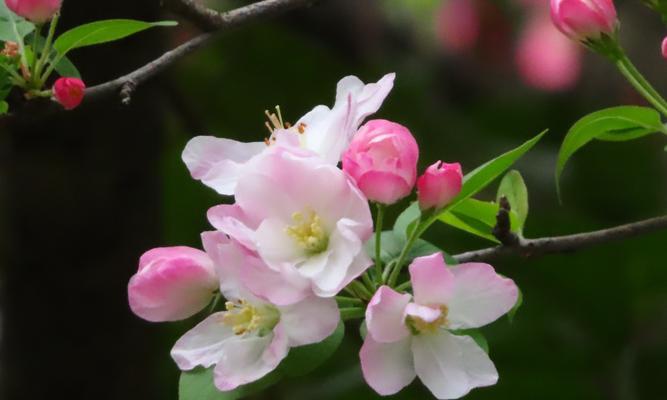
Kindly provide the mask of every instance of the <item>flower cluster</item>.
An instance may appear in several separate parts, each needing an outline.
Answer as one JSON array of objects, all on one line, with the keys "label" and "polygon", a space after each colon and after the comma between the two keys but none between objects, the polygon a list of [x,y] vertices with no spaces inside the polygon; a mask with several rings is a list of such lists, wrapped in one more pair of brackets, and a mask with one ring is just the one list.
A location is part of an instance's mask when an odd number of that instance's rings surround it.
[{"label": "flower cluster", "polygon": [[360,355],[364,375],[369,385],[382,395],[398,392],[418,375],[438,398],[458,398],[474,388],[495,383],[498,375],[487,354],[470,338],[457,331],[486,325],[511,309],[517,299],[517,288],[511,280],[501,277],[487,264],[469,264],[448,268],[440,252],[414,260],[410,267],[414,297],[394,285],[380,273],[368,271],[373,261],[364,248],[374,229],[369,201],[384,207],[410,195],[417,186],[419,205],[425,214],[445,207],[462,189],[461,165],[436,162],[417,179],[418,145],[408,128],[387,120],[363,121],[378,110],[393,86],[394,75],[390,73],[376,83],[365,84],[352,75],[339,81],[334,107],[317,106],[294,124],[284,122],[279,107],[274,115],[267,112],[270,136],[261,142],[247,143],[207,136],[193,138],[183,151],[183,159],[192,176],[223,195],[234,195],[234,203],[215,206],[208,211],[208,220],[215,230],[202,233],[203,251],[186,247],[159,248],[148,251],[140,259],[138,272],[131,278],[128,289],[130,307],[136,315],[150,321],[175,321],[196,315],[221,294],[226,300],[223,310],[217,310],[214,301],[210,315],[183,336],[170,352],[180,370],[188,371],[198,367],[213,368],[215,387],[225,392],[257,380],[274,370],[293,347],[317,343],[332,335],[342,318],[337,302],[343,290],[354,296],[344,298],[369,307],[366,311],[367,334]]}]

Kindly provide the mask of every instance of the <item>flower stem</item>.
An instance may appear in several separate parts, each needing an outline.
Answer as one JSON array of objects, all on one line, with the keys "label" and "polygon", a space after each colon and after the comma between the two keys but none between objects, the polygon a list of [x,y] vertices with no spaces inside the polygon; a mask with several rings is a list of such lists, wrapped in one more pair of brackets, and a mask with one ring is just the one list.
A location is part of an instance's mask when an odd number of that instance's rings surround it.
[{"label": "flower stem", "polygon": [[401,284],[397,285],[395,289],[400,292],[401,292],[405,291],[411,287],[411,281],[407,280],[409,281],[404,282]]},{"label": "flower stem", "polygon": [[37,82],[40,87],[45,83],[48,78],[48,75],[44,78],[41,77],[41,71],[49,57],[51,52],[51,48],[53,41],[57,24],[59,20],[59,13],[56,13],[51,21],[48,34],[46,40],[45,44],[38,62],[37,63],[34,74],[36,75]]},{"label": "flower stem", "polygon": [[351,307],[347,308],[341,308],[340,311],[341,318],[345,321],[353,319],[356,319],[363,318],[365,314],[365,310],[363,308],[359,307]]},{"label": "flower stem", "polygon": [[421,220],[410,234],[408,239],[400,254],[395,263],[388,280],[387,283],[390,287],[394,287],[397,281],[399,275],[403,267],[403,264],[408,253],[416,241],[423,231],[421,228]]},{"label": "flower stem", "polygon": [[33,61],[31,70],[32,74],[33,82],[37,82],[39,80],[35,77],[39,77],[39,75],[37,72],[38,59],[37,46],[37,42],[41,32],[42,24],[36,24],[35,29],[33,33],[32,50],[33,54]]},{"label": "flower stem", "polygon": [[635,89],[651,104],[664,115],[667,116],[667,102],[653,87],[638,70],[627,56],[624,51],[621,51],[618,57],[615,61],[617,67],[622,74]]},{"label": "flower stem", "polygon": [[381,250],[381,245],[382,229],[384,217],[385,205],[378,203],[377,206],[376,222],[375,227],[375,269],[376,281],[380,286],[383,282],[382,275],[383,271],[382,267]]},{"label": "flower stem", "polygon": [[372,293],[360,282],[355,280],[355,281],[350,282],[349,286],[352,290],[356,292],[358,296],[365,300],[370,300],[372,297]]},{"label": "flower stem", "polygon": [[363,300],[354,297],[340,296],[336,296],[336,300],[340,306],[345,306],[343,305],[352,306],[363,306],[364,304]]}]

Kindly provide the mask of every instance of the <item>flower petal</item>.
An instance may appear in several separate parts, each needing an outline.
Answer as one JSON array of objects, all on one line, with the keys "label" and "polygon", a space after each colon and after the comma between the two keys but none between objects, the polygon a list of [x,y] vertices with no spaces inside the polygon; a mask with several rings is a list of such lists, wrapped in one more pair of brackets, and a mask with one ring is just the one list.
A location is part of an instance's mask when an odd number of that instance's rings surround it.
[{"label": "flower petal", "polygon": [[214,384],[220,391],[228,391],[260,379],[267,374],[275,369],[286,356],[289,350],[287,338],[280,323],[274,329],[273,333],[262,337],[256,336],[241,336],[236,339],[226,342],[223,349],[223,356],[214,370]]},{"label": "flower petal", "polygon": [[171,351],[171,356],[181,370],[190,370],[198,366],[202,366],[207,368],[219,362],[222,357],[225,350],[225,343],[236,336],[230,327],[222,323],[223,312],[219,312],[211,315],[182,336],[176,343]]},{"label": "flower petal", "polygon": [[451,269],[454,275],[454,289],[450,300],[447,305],[449,309],[448,319],[452,329],[463,329],[480,327],[492,322],[510,310],[516,303],[518,296],[518,289],[512,280],[498,275],[491,265],[480,263],[469,263],[456,266]]},{"label": "flower petal", "polygon": [[447,305],[453,289],[454,280],[454,276],[451,270],[446,266],[442,253],[438,252],[428,256],[415,258],[409,268],[415,301],[416,303],[424,305]]},{"label": "flower petal", "polygon": [[360,351],[360,357],[362,372],[367,383],[378,393],[384,396],[394,394],[411,383],[414,379],[416,374],[413,361],[413,357],[410,346],[412,337],[408,336],[402,340],[391,343],[378,343],[370,334],[367,335]]},{"label": "flower petal", "polygon": [[368,334],[372,336],[375,341],[382,343],[388,343],[397,341],[403,339],[409,335],[409,331],[404,323],[404,314],[406,307],[409,303],[411,298],[410,294],[400,294],[387,286],[383,286],[379,288],[370,301],[366,311],[366,323],[368,330]]},{"label": "flower petal", "polygon": [[442,315],[442,311],[439,309],[414,303],[409,303],[405,309],[405,315],[408,316],[417,318],[427,323],[432,323],[439,319]]},{"label": "flower petal", "polygon": [[312,297],[292,305],[279,308],[281,315],[280,320],[289,341],[290,346],[293,347],[311,344],[319,342],[330,336],[335,330],[340,320],[340,314],[335,300],[316,297]]},{"label": "flower petal", "polygon": [[416,373],[424,384],[437,399],[457,399],[469,393],[473,388],[494,385],[498,379],[498,374],[492,362],[484,351],[469,336],[455,336],[443,330],[435,334],[423,334],[413,337],[412,346]]},{"label": "flower petal", "polygon": [[230,205],[224,204],[212,207],[208,210],[207,215],[209,222],[215,229],[228,235],[241,243],[246,247],[253,250],[255,249],[255,233],[256,223],[248,217],[238,205]]},{"label": "flower petal", "polygon": [[221,194],[226,195],[233,195],[240,174],[246,162],[267,148],[265,144],[261,142],[245,143],[227,139],[208,136],[199,136],[190,140],[183,151],[182,158],[191,173],[192,177],[201,181]]}]

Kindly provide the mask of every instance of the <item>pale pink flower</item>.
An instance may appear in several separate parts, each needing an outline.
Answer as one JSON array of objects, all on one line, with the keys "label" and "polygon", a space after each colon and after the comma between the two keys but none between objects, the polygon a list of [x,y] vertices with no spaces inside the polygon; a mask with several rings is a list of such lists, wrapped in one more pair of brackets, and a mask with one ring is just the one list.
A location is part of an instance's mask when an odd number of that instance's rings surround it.
[{"label": "pale pink flower", "polygon": [[53,96],[65,109],[70,110],[79,106],[83,100],[85,93],[85,84],[81,79],[66,77],[62,77],[57,79],[52,88]]},{"label": "pale pink flower", "polygon": [[[322,105],[316,107],[301,118],[289,129],[276,128],[268,143],[281,142],[280,145],[292,147],[302,147],[314,152],[327,162],[333,165],[337,164],[357,129],[364,119],[378,110],[393,86],[395,74],[386,74],[378,83],[365,84],[355,76],[347,76],[338,82],[336,98],[333,108]],[[266,150],[269,146],[262,142],[245,143],[209,136],[198,136],[189,141],[183,153],[182,158],[194,178],[224,195],[232,195],[244,166],[250,159]],[[283,136],[282,141],[277,137],[278,132]]]},{"label": "pale pink flower", "polygon": [[602,34],[611,35],[615,30],[618,24],[616,9],[612,0],[550,0],[551,15],[553,22],[559,30],[572,39],[579,41],[593,39],[599,39]]},{"label": "pale pink flower", "polygon": [[445,48],[454,52],[461,52],[470,50],[475,46],[480,34],[480,22],[481,18],[478,6],[474,0],[448,0],[443,2],[436,15],[436,29],[437,37]]},{"label": "pale pink flower", "polygon": [[516,51],[516,64],[521,77],[527,84],[541,90],[554,91],[570,89],[578,80],[581,68],[581,50],[579,46],[558,32],[546,15],[538,12],[529,22],[520,35]]},{"label": "pale pink flower", "polygon": [[152,322],[173,321],[187,318],[202,310],[212,299],[218,285],[212,261],[203,251],[188,247],[168,247],[152,249],[143,254],[140,259],[138,272],[130,280],[128,286],[128,294],[129,304],[132,310],[137,316]]},{"label": "pale pink flower", "polygon": [[257,380],[274,370],[287,355],[290,348],[320,342],[332,334],[338,324],[340,317],[335,300],[313,297],[289,306],[277,306],[258,298],[250,293],[243,285],[240,277],[247,265],[248,250],[219,232],[207,232],[202,235],[204,246],[214,261],[220,280],[220,291],[227,300],[225,311],[212,314],[180,338],[171,351],[171,356],[181,370],[190,370],[198,366],[207,368],[214,366],[214,384],[220,391],[228,391]]},{"label": "pale pink flower", "polygon": [[[256,251],[275,275],[302,297],[311,290],[318,296],[331,297],[366,270],[371,261],[364,251],[363,245],[372,233],[372,218],[367,200],[346,174],[335,166],[297,155],[288,150],[278,147],[253,160],[236,187],[236,205],[220,205],[209,210],[209,220],[215,228],[229,235],[251,250]],[[280,285],[267,285],[267,293],[260,294],[277,304],[283,304],[295,301],[294,297],[287,300],[277,293]]]},{"label": "pale pink flower", "polygon": [[360,128],[343,157],[342,168],[351,176],[368,199],[384,204],[392,204],[409,195],[415,184],[419,149],[415,139],[407,128],[399,124],[385,120],[371,120]]},{"label": "pale pink flower", "polygon": [[475,342],[471,337],[455,334],[450,331],[480,327],[492,322],[510,310],[517,301],[518,290],[513,281],[498,275],[490,265],[479,263],[462,264],[451,268],[446,267],[441,252],[432,255],[415,259],[409,268],[414,295],[401,294],[386,286],[381,287],[371,300],[366,312],[366,321],[368,332],[360,352],[362,371],[367,383],[382,396],[396,393],[409,384],[418,376],[424,385],[439,399],[455,399],[463,396],[474,388],[493,385],[497,382],[498,374],[487,354]]},{"label": "pale pink flower", "polygon": [[35,23],[43,23],[49,21],[60,9],[62,0],[5,0],[7,7],[16,14]]},{"label": "pale pink flower", "polygon": [[445,206],[458,195],[461,190],[463,177],[461,167],[459,163],[454,163],[450,164],[439,161],[427,168],[423,175],[418,178],[417,183],[418,199],[419,205],[422,210],[435,209],[439,209]]}]

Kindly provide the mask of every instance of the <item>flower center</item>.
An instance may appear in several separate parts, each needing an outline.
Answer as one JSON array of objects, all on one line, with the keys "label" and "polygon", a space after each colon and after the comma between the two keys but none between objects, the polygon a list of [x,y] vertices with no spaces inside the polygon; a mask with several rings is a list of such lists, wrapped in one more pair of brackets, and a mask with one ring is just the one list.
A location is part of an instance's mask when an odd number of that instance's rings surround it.
[{"label": "flower center", "polygon": [[288,122],[283,120],[280,107],[276,105],[274,114],[265,109],[265,114],[267,118],[265,125],[269,131],[270,136],[265,138],[264,141],[267,146],[271,146],[277,140],[274,134],[276,130],[287,129],[300,134],[299,141],[302,146],[304,146],[305,142],[302,136],[305,132],[306,128],[306,124],[302,122],[295,127],[294,127]]},{"label": "flower center", "polygon": [[447,316],[448,314],[448,309],[446,305],[442,305],[435,307],[440,310],[441,314],[438,318],[433,321],[426,321],[419,317],[410,315],[406,316],[406,324],[412,333],[416,335],[423,333],[435,333],[439,328],[448,326]]},{"label": "flower center", "polygon": [[324,228],[322,219],[313,211],[309,210],[305,214],[301,212],[296,212],[291,216],[294,223],[286,228],[287,234],[293,238],[299,246],[300,246],[309,254],[317,254],[327,249],[329,240],[328,235]]},{"label": "flower center", "polygon": [[222,317],[222,323],[232,328],[235,335],[242,335],[246,333],[258,332],[260,336],[264,335],[272,330],[278,322],[280,317],[278,310],[271,306],[255,306],[250,304],[244,300],[240,300],[236,302],[227,301],[225,305],[227,310]]}]

